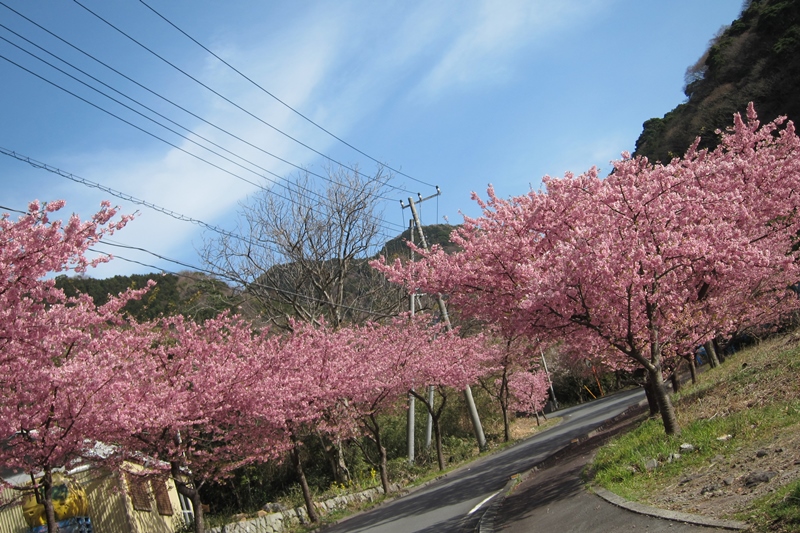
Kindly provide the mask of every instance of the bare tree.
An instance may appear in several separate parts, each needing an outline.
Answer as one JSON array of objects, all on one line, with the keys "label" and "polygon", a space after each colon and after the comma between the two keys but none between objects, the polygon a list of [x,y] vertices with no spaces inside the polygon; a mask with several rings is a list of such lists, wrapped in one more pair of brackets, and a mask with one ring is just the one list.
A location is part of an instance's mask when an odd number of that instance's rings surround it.
[{"label": "bare tree", "polygon": [[403,294],[365,262],[378,251],[385,240],[379,204],[390,176],[379,170],[374,177],[340,168],[328,169],[326,183],[315,183],[307,173],[295,176],[283,190],[262,190],[240,206],[241,238],[222,236],[206,242],[203,251],[204,260],[208,267],[223,278],[234,281],[244,293],[250,304],[263,319],[285,329],[291,318],[316,323],[322,318],[335,328],[347,323],[355,323],[397,313],[405,301]]}]

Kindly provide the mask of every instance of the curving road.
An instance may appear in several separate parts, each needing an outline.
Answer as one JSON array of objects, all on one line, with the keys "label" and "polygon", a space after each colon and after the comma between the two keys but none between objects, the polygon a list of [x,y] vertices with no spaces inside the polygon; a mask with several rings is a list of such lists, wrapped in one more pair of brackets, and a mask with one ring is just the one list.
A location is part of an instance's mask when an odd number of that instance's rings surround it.
[{"label": "curving road", "polygon": [[584,436],[610,418],[643,399],[644,395],[641,389],[610,396],[579,406],[557,412],[564,420],[557,426],[500,452],[480,459],[417,491],[367,512],[353,517],[325,529],[325,533],[354,532],[386,533],[411,532],[438,533],[468,531],[477,521],[486,505],[499,493],[514,474],[525,472],[577,438]]}]

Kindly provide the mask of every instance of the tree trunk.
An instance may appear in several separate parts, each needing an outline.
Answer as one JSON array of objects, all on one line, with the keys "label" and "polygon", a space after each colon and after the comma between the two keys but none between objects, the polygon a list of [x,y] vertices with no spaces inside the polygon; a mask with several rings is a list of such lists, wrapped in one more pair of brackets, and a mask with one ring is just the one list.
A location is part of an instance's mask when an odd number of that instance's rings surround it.
[{"label": "tree trunk", "polygon": [[418,399],[423,402],[427,409],[429,414],[429,423],[431,424],[434,435],[439,469],[443,471],[445,467],[443,455],[441,431],[440,424],[440,419],[447,402],[447,396],[442,393],[442,402],[437,411],[434,407],[433,400],[433,387],[429,387],[429,391],[430,397],[426,398],[420,395],[412,389],[412,394]]},{"label": "tree trunk", "polygon": [[709,359],[709,364],[712,368],[716,368],[720,364],[714,345],[712,341],[707,341],[704,345],[708,359]]},{"label": "tree trunk", "polygon": [[351,475],[347,466],[344,454],[343,448],[343,444],[341,439],[337,439],[335,446],[337,455],[337,472],[341,479],[340,483],[345,484],[351,482]]},{"label": "tree trunk", "polygon": [[199,491],[196,484],[182,472],[180,463],[171,460],[170,465],[170,470],[177,492],[187,498],[192,503],[194,520],[194,533],[204,533],[204,521],[202,503]]},{"label": "tree trunk", "polygon": [[195,533],[204,533],[204,529],[205,525],[204,523],[203,508],[201,499],[199,491],[195,489],[191,497],[195,522]]},{"label": "tree trunk", "polygon": [[439,416],[433,416],[433,427],[435,439],[435,443],[437,455],[438,465],[441,472],[445,469],[445,463],[443,455],[442,439],[441,432],[440,421]]},{"label": "tree trunk", "polygon": [[541,425],[540,423],[540,419],[538,411],[535,411],[534,414],[536,419],[537,425],[537,427]]},{"label": "tree trunk", "polygon": [[380,427],[374,414],[370,414],[369,418],[372,424],[367,427],[372,434],[379,453],[379,471],[383,490],[385,495],[390,494],[390,486],[388,476],[388,462],[386,450],[382,443],[380,431]]},{"label": "tree trunk", "polygon": [[499,397],[504,428],[504,442],[510,442],[510,424],[508,410],[508,389],[507,370],[505,366],[503,370],[500,392]]},{"label": "tree trunk", "polygon": [[301,488],[308,513],[310,522],[317,523],[319,519],[315,509],[314,504],[300,458],[298,447],[298,443],[295,441],[290,454],[293,465],[300,481]]},{"label": "tree trunk", "polygon": [[346,484],[350,481],[350,474],[343,456],[341,439],[337,439],[336,442],[331,441],[322,434],[317,432],[324,455],[330,466],[334,478],[337,483]]},{"label": "tree trunk", "polygon": [[650,416],[654,416],[659,413],[659,409],[658,404],[653,391],[653,386],[650,378],[648,377],[643,386],[648,403],[650,414]]},{"label": "tree trunk", "polygon": [[58,532],[52,498],[52,473],[49,468],[45,468],[44,474],[42,478],[42,484],[43,494],[42,503],[44,507],[48,533],[56,533]]},{"label": "tree trunk", "polygon": [[381,482],[385,495],[388,495],[391,491],[391,487],[389,482],[388,471],[388,466],[387,453],[385,447],[379,444],[380,461],[380,465],[379,470],[380,470]]},{"label": "tree trunk", "polygon": [[690,354],[689,359],[688,357],[689,368],[691,376],[691,380],[693,385],[697,383],[697,376],[696,363],[694,354]]},{"label": "tree trunk", "polygon": [[507,364],[503,366],[503,375],[500,382],[500,393],[498,397],[500,401],[500,411],[503,416],[503,437],[507,443],[511,440],[511,423],[508,418],[508,366]]},{"label": "tree trunk", "polygon": [[666,434],[669,435],[680,435],[680,430],[675,413],[674,407],[665,389],[662,375],[659,367],[648,368],[648,380],[651,384],[651,391],[656,400],[657,406],[661,414]]},{"label": "tree trunk", "polygon": [[677,367],[672,373],[670,377],[670,380],[673,392],[675,393],[679,392],[681,386],[680,379],[678,375],[678,372]]},{"label": "tree trunk", "polygon": [[715,349],[715,354],[717,355],[718,361],[722,364],[725,362],[726,358],[724,354],[724,351],[716,337],[711,341]]},{"label": "tree trunk", "polygon": [[507,406],[501,404],[501,408],[503,421],[504,433],[504,442],[510,442],[510,423],[509,419]]}]

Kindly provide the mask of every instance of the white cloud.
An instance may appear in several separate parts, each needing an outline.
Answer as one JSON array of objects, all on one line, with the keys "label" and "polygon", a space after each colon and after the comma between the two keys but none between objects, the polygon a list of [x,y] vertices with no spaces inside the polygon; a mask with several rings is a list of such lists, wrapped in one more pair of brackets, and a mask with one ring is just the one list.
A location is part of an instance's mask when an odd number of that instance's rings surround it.
[{"label": "white cloud", "polygon": [[554,34],[565,32],[569,27],[580,24],[606,3],[599,0],[588,1],[564,0],[557,2],[542,0],[512,0],[501,2],[483,0],[477,7],[451,23],[461,24],[456,37],[445,50],[439,60],[419,85],[418,92],[432,98],[451,88],[469,84],[488,85],[507,82],[514,74],[514,62],[520,53],[534,46],[545,47]]}]

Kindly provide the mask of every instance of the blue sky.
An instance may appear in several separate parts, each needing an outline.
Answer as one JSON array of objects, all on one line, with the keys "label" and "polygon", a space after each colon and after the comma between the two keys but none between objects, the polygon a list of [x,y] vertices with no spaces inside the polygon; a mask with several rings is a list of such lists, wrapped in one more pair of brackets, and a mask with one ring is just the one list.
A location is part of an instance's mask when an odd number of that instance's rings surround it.
[{"label": "blue sky", "polygon": [[[423,223],[461,222],[461,214],[479,215],[470,191],[482,193],[491,182],[501,196],[519,195],[540,186],[542,176],[584,171],[596,164],[604,174],[622,151],[632,151],[644,120],[662,115],[683,101],[683,72],[701,56],[715,32],[738,17],[742,0],[652,0],[340,1],[146,0],[148,5],[280,99],[368,155],[425,183],[440,186],[443,195],[422,205]],[[299,166],[321,173],[328,161],[230,105],[111,28],[99,16],[249,112],[333,159],[374,173],[375,163],[309,124],[204,51],[138,1],[129,1],[68,0],[0,0],[0,137],[0,146],[84,179],[204,222],[234,231],[237,208],[257,187],[212,167],[59,89],[56,84],[191,153],[203,154],[202,150],[24,53],[7,41],[26,49],[108,93],[114,93],[52,58],[47,51],[175,121],[280,176],[290,176],[295,169],[223,134],[210,123]],[[0,207],[23,210],[30,200],[67,200],[65,214],[91,215],[105,198],[138,217],[111,240],[191,265],[202,266],[197,251],[204,241],[203,229],[0,154]],[[94,277],[165,270],[174,272],[184,268],[143,251],[105,247],[107,252],[148,265],[117,259],[89,273]],[[410,192],[393,191],[384,207],[387,239],[407,226],[408,210],[402,212],[398,199],[434,193],[433,187],[399,175],[391,183]],[[112,72],[35,25],[31,21],[206,121],[183,113],[146,90]],[[202,155],[224,168],[266,186],[266,180],[210,155]],[[9,60],[45,78],[49,83],[13,64]]]}]

